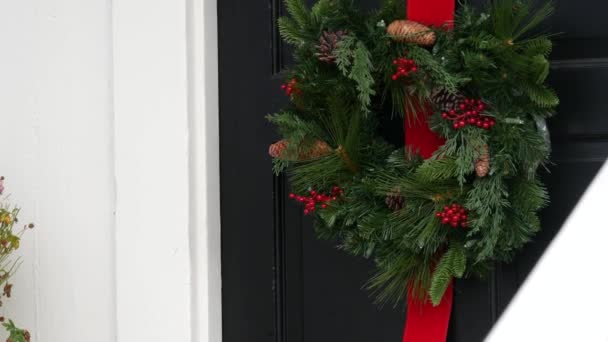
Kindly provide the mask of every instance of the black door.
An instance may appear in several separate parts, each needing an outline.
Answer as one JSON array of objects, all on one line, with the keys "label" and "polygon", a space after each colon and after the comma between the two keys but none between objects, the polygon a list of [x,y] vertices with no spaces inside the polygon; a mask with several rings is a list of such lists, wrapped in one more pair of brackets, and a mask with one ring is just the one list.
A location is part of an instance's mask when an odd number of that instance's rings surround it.
[{"label": "black door", "polygon": [[[287,99],[280,94],[281,70],[290,63],[288,53],[277,35],[276,18],[283,13],[280,0],[218,0],[220,64],[221,193],[222,238],[223,334],[225,342],[275,341],[286,342],[353,342],[400,341],[404,319],[404,307],[376,307],[362,286],[373,268],[368,261],[347,256],[334,249],[331,243],[318,241],[314,237],[310,220],[303,217],[296,205],[286,200],[287,185],[284,177],[273,177],[270,158],[265,153],[276,137],[271,126],[264,120],[264,116],[282,107]],[[551,81],[562,99],[558,116],[550,121],[554,165],[545,177],[553,202],[543,213],[543,229],[534,242],[528,245],[513,264],[498,266],[489,279],[456,282],[454,305],[448,340],[452,342],[473,342],[482,340],[499,316],[566,218],[608,154],[608,98],[605,94],[605,84],[608,80],[608,27],[604,22],[608,2],[597,0],[554,0],[558,10],[551,23],[552,32],[563,32],[556,40],[553,58]],[[359,3],[370,8],[379,0],[366,0]]]}]

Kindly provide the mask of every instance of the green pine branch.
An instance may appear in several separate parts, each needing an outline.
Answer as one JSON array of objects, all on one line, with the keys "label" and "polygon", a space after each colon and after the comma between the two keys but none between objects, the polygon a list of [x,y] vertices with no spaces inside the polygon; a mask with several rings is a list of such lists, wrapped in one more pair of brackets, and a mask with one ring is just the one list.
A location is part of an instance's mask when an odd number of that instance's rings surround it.
[{"label": "green pine branch", "polygon": [[442,256],[437,265],[433,273],[429,294],[431,301],[435,306],[439,305],[449,285],[452,281],[453,277],[459,278],[463,278],[466,268],[466,257],[463,246],[458,245],[450,247]]}]

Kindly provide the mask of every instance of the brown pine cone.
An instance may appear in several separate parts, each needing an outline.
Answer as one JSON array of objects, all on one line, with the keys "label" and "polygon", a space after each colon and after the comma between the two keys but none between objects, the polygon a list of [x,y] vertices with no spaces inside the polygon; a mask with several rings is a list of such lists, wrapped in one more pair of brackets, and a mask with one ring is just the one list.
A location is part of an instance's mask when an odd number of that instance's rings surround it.
[{"label": "brown pine cone", "polygon": [[316,47],[318,52],[314,54],[321,61],[329,63],[333,63],[336,59],[335,50],[337,49],[337,45],[348,32],[340,30],[335,32],[324,31],[319,39],[319,43]]},{"label": "brown pine cone", "polygon": [[480,177],[484,177],[489,173],[490,167],[490,157],[489,150],[487,145],[486,144],[483,148],[482,152],[479,159],[476,161],[475,166],[475,171],[477,176]]},{"label": "brown pine cone", "polygon": [[434,45],[436,38],[436,34],[428,27],[420,23],[408,20],[394,20],[387,28],[387,32],[394,41],[406,42],[428,47]]},{"label": "brown pine cone", "polygon": [[435,90],[431,96],[431,101],[436,109],[442,112],[445,112],[453,109],[466,98],[461,93],[452,93],[443,89],[440,90]]},{"label": "brown pine cone", "polygon": [[269,150],[268,152],[270,156],[274,158],[278,158],[282,155],[283,151],[287,148],[288,144],[287,140],[281,140],[269,146]]},{"label": "brown pine cone", "polygon": [[269,146],[269,155],[274,158],[279,158],[287,160],[298,161],[313,159],[319,158],[332,152],[333,150],[328,144],[320,140],[316,140],[312,146],[308,148],[299,148],[298,151],[297,156],[290,156],[285,154],[285,151],[290,143],[287,140],[283,139]]},{"label": "brown pine cone", "polygon": [[310,149],[300,150],[298,156],[298,160],[316,159],[317,158],[330,154],[333,150],[328,144],[321,140],[316,140]]},{"label": "brown pine cone", "polygon": [[394,211],[397,211],[402,209],[405,205],[405,198],[401,195],[399,190],[395,188],[395,190],[388,193],[385,199],[385,202],[388,208]]}]

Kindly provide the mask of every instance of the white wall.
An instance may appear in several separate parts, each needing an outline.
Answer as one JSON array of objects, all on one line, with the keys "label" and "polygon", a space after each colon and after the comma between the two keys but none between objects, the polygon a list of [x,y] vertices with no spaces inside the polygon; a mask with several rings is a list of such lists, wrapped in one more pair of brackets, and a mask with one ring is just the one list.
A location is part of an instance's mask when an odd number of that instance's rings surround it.
[{"label": "white wall", "polygon": [[18,323],[31,329],[35,341],[53,342],[66,341],[114,341],[115,331],[114,228],[113,145],[111,71],[111,15],[110,0],[21,0],[17,1],[0,1],[0,105],[0,171],[7,179],[7,192],[12,193],[12,200],[22,206],[21,220],[36,222],[37,228],[27,234],[22,244],[23,264],[15,279],[14,297],[7,302],[6,312],[11,313]]},{"label": "white wall", "polygon": [[7,309],[18,323],[32,330],[34,342],[92,342],[221,341],[219,242],[219,162],[217,116],[217,42],[215,1],[203,0],[166,1],[134,0],[21,0],[0,2],[0,174],[7,176],[7,191],[22,208],[22,221],[34,221],[38,227],[27,235],[22,244],[23,266],[14,280],[16,289]]}]

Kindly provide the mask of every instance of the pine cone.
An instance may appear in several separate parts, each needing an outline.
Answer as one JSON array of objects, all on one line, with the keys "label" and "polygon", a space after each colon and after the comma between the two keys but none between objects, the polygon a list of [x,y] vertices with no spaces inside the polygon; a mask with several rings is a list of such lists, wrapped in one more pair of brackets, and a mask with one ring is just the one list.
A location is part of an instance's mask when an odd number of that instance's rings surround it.
[{"label": "pine cone", "polygon": [[274,158],[278,158],[282,155],[283,151],[287,148],[288,144],[287,140],[281,140],[269,146],[269,150],[268,152],[270,156]]},{"label": "pine cone", "polygon": [[270,145],[269,150],[269,155],[274,158],[281,158],[286,160],[299,161],[313,159],[321,157],[330,153],[334,150],[325,142],[320,140],[316,140],[313,145],[309,148],[299,148],[297,156],[289,156],[284,153],[290,143],[284,139]]},{"label": "pine cone", "polygon": [[387,32],[394,41],[406,42],[428,47],[434,45],[436,38],[436,34],[428,27],[420,23],[408,20],[394,20],[387,28]]},{"label": "pine cone", "polygon": [[454,109],[455,106],[462,102],[466,97],[459,93],[453,93],[448,91],[444,89],[434,90],[431,96],[431,101],[435,107],[438,111],[445,112]]},{"label": "pine cone", "polygon": [[298,155],[298,159],[301,160],[314,159],[330,154],[333,150],[328,144],[321,140],[316,140],[312,147],[306,150],[300,150]]},{"label": "pine cone", "polygon": [[477,176],[480,177],[484,177],[489,173],[490,167],[490,159],[489,150],[487,145],[486,144],[483,148],[480,158],[476,161],[475,166],[475,171]]},{"label": "pine cone", "polygon": [[321,61],[329,63],[333,63],[336,58],[335,52],[338,44],[348,32],[340,30],[335,32],[324,31],[319,39],[319,43],[316,47],[318,52],[314,54]]},{"label": "pine cone", "polygon": [[387,194],[386,199],[385,197],[385,202],[388,208],[394,211],[396,211],[401,210],[404,206],[405,208],[405,198],[401,195],[399,190],[395,189]]}]

